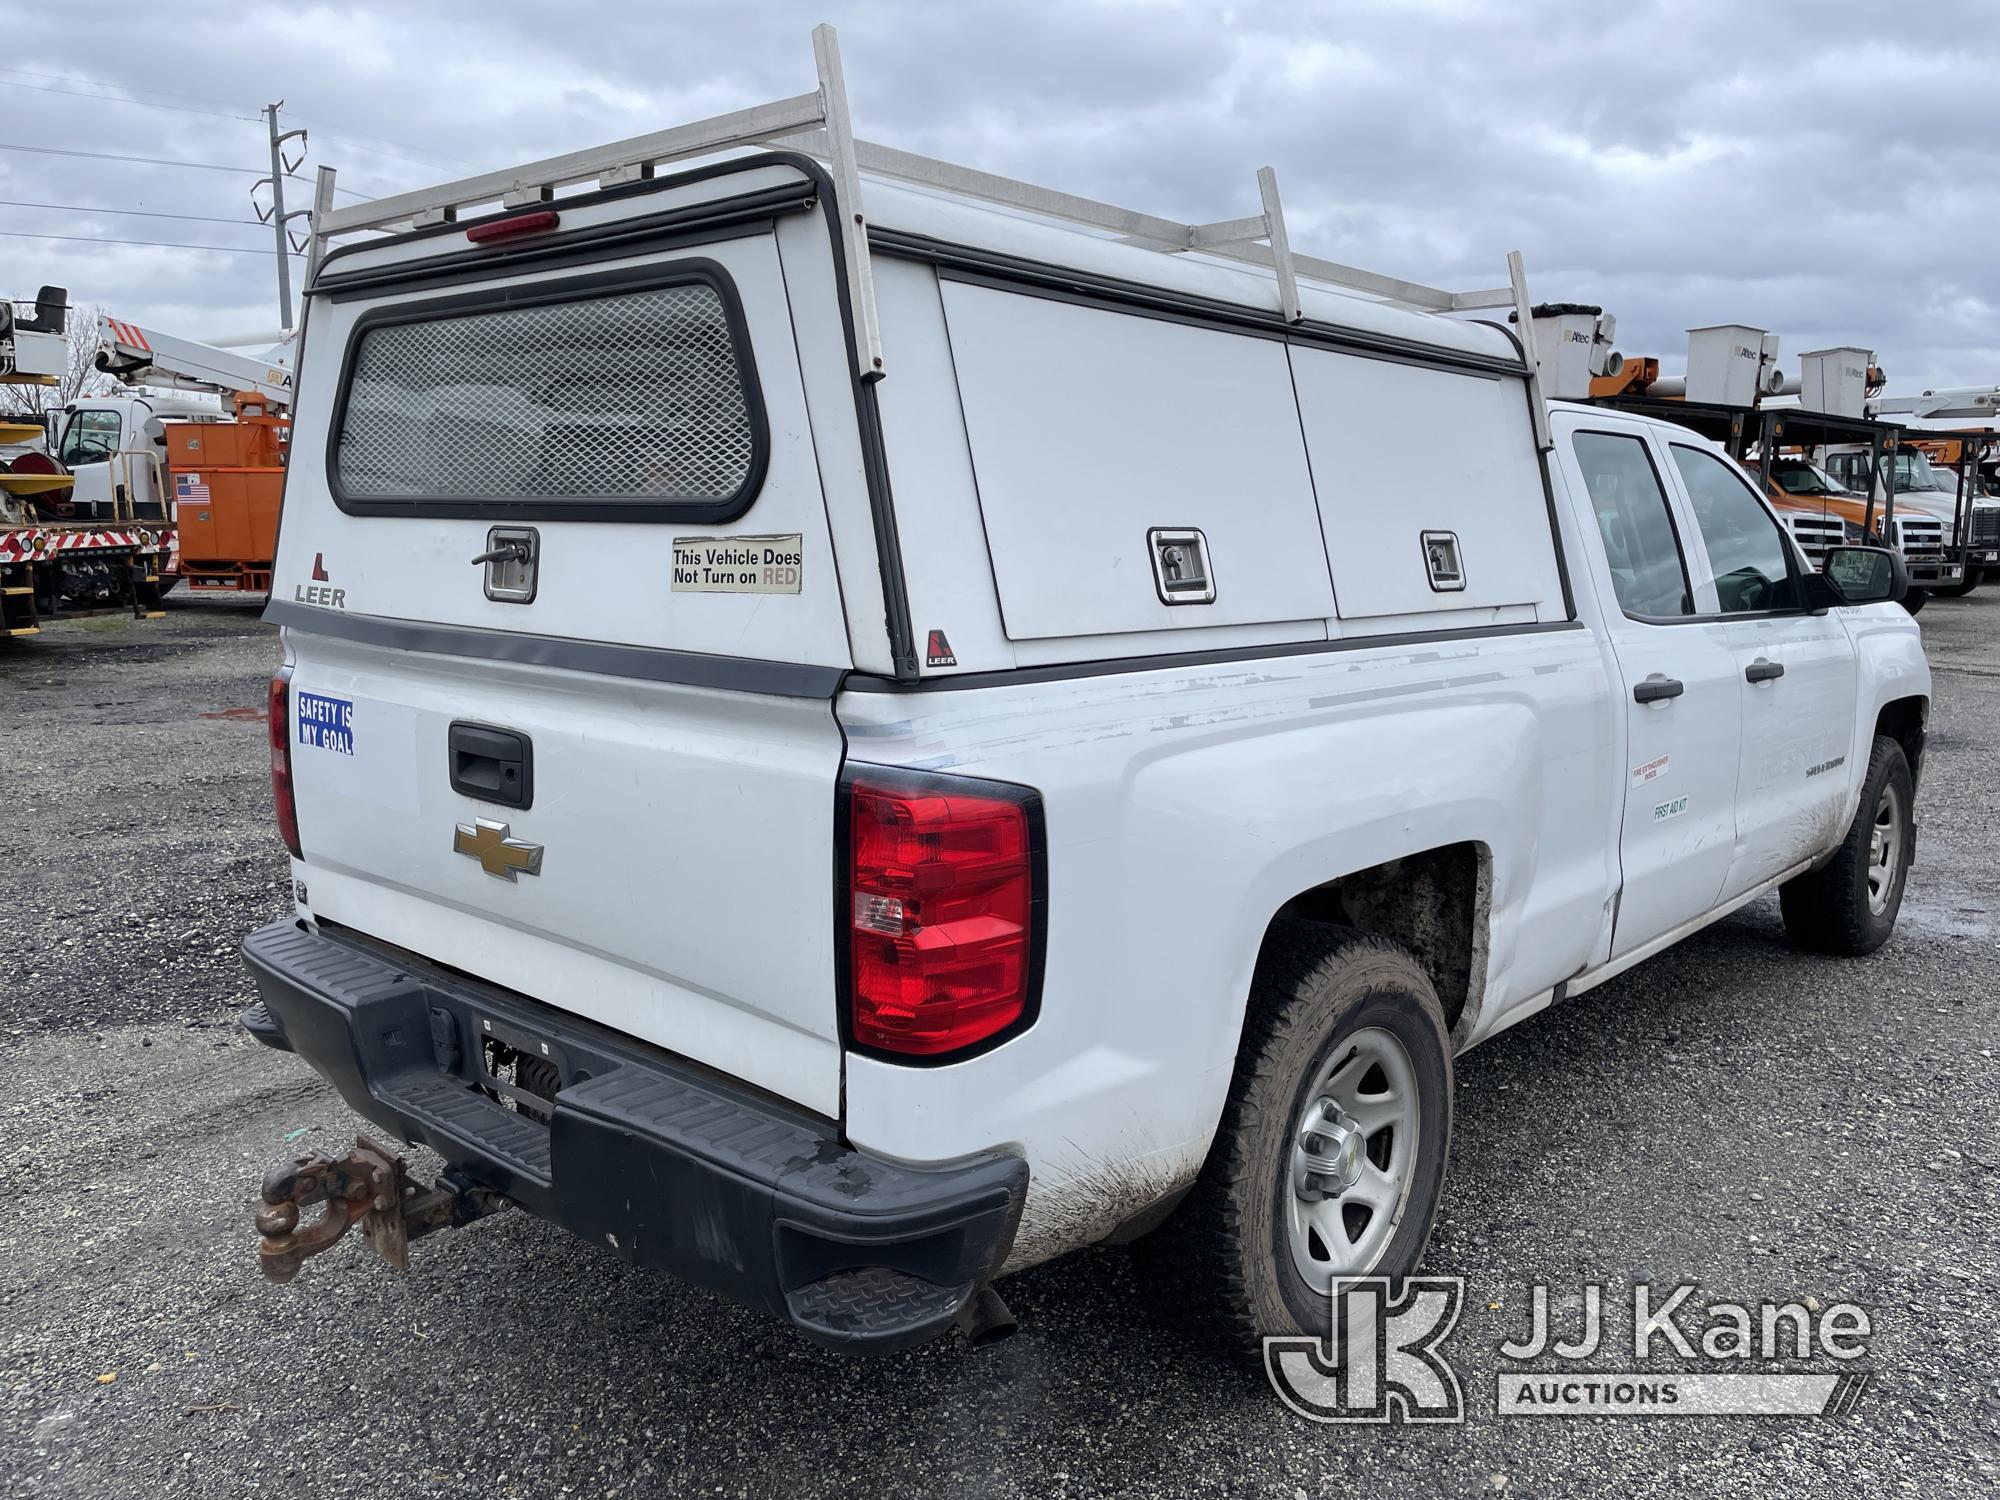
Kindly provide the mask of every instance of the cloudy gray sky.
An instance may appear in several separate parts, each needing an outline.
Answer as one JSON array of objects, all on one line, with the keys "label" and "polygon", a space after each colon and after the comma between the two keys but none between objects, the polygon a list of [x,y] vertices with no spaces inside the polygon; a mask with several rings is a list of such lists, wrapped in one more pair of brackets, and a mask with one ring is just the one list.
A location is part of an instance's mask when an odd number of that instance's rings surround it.
[{"label": "cloudy gray sky", "polygon": [[[276,326],[270,234],[252,221],[250,188],[267,155],[258,107],[282,97],[288,122],[311,128],[309,164],[334,164],[344,185],[373,195],[632,134],[811,86],[810,24],[839,25],[856,125],[869,138],[1195,221],[1255,212],[1254,168],[1277,166],[1297,248],[1449,287],[1496,284],[1507,249],[1523,249],[1537,298],[1599,301],[1620,318],[1620,347],[1680,366],[1688,326],[1741,321],[1781,333],[1788,370],[1800,351],[1842,342],[1874,347],[1894,390],[2000,382],[2000,136],[1994,119],[1999,56],[1989,0],[1935,0],[1900,6],[1839,0],[1509,0],[1345,0],[1342,4],[946,3],[492,0],[476,5],[404,3],[78,7],[6,2],[0,109],[0,294],[23,297],[48,280],[119,315],[197,337]],[[250,171],[143,165],[48,150],[156,157]],[[262,255],[101,243],[115,239],[261,248]]]}]

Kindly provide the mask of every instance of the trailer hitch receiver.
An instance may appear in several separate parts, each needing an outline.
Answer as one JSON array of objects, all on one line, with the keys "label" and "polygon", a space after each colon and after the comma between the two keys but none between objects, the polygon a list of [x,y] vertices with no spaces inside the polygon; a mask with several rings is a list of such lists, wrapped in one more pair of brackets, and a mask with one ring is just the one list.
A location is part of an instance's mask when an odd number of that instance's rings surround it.
[{"label": "trailer hitch receiver", "polygon": [[[372,1250],[399,1271],[408,1270],[410,1242],[439,1230],[459,1226],[508,1206],[505,1196],[448,1172],[429,1188],[410,1180],[404,1159],[370,1137],[360,1136],[351,1152],[337,1161],[316,1153],[273,1168],[265,1177],[255,1221],[260,1238],[259,1263],[265,1277],[281,1284],[295,1279],[307,1259],[331,1248],[357,1225]],[[301,1209],[324,1204],[322,1216],[301,1228]]]}]

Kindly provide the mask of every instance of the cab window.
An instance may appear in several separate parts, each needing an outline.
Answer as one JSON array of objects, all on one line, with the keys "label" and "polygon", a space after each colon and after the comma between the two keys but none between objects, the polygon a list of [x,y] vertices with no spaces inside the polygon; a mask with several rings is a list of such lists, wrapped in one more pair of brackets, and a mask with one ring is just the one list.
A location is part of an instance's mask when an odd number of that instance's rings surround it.
[{"label": "cab window", "polygon": [[1777,522],[1747,484],[1717,454],[1675,443],[1670,450],[1689,492],[1695,518],[1715,577],[1719,606],[1723,614],[1798,609],[1800,587],[1794,573],[1791,554]]},{"label": "cab window", "polygon": [[1596,514],[1620,608],[1629,616],[1654,618],[1692,614],[1691,591],[1665,491],[1642,438],[1620,434],[1580,432],[1572,440],[1573,450]]},{"label": "cab window", "polygon": [[118,451],[122,419],[117,412],[86,410],[73,413],[64,431],[57,456],[65,467],[73,468],[79,465],[106,462]]}]

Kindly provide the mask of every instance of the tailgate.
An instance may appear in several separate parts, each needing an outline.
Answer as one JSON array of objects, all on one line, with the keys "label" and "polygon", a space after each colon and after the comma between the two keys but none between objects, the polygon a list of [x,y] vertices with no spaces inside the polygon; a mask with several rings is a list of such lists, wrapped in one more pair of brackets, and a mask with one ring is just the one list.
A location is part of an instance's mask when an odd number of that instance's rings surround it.
[{"label": "tailgate", "polygon": [[789,303],[778,237],[768,222],[653,253],[483,278],[431,271],[312,299],[274,597],[293,663],[290,736],[306,906],[317,919],[342,924],[718,1068],[830,1116],[838,1112],[840,1059],[834,988],[832,822],[842,743],[829,698],[851,658]]}]

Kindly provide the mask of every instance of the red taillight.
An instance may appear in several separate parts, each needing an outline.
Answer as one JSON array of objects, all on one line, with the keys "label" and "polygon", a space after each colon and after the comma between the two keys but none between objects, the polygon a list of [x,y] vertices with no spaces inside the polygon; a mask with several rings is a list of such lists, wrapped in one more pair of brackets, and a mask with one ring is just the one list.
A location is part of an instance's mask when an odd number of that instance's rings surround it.
[{"label": "red taillight", "polygon": [[559,213],[554,210],[540,210],[473,226],[465,231],[466,239],[473,244],[484,244],[553,230],[559,225]]},{"label": "red taillight", "polygon": [[859,1048],[932,1059],[986,1042],[1031,1017],[1037,983],[1036,929],[1041,916],[1038,807],[1031,793],[1001,783],[861,770],[843,786],[848,845],[847,904],[840,918],[848,926],[850,1035]]},{"label": "red taillight", "polygon": [[267,735],[270,752],[271,777],[277,823],[283,841],[294,857],[302,857],[297,821],[290,757],[290,681],[292,669],[287,666],[280,668],[271,678],[267,707]]}]

